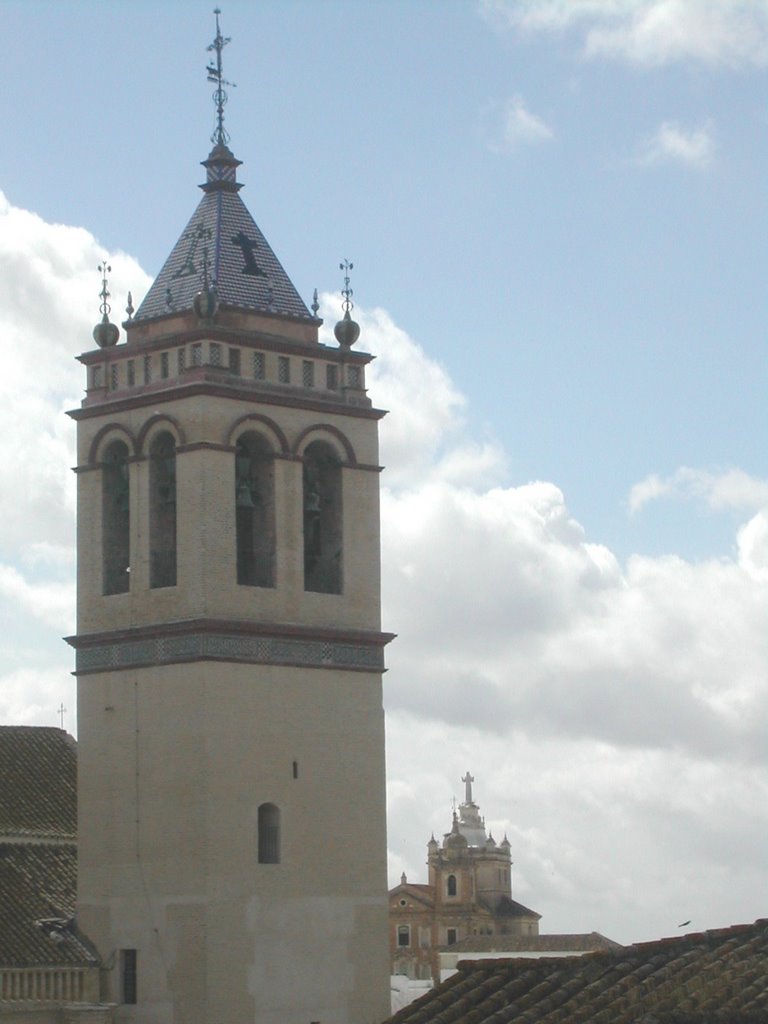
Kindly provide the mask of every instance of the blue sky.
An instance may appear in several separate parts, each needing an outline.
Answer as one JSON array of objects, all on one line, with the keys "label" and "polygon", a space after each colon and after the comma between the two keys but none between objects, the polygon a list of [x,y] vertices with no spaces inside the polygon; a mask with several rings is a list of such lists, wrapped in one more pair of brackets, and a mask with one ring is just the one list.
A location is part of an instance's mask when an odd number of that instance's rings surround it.
[{"label": "blue sky", "polygon": [[[768,121],[765,66],[749,56],[643,61],[622,54],[586,56],[588,32],[602,19],[574,16],[562,31],[527,29],[514,21],[530,8],[577,11],[584,4],[508,4],[457,3],[312,3],[232,4],[224,10],[224,29],[234,36],[224,69],[235,82],[226,116],[252,209],[303,294],[336,287],[338,254],[354,259],[357,300],[385,308],[447,366],[470,400],[478,430],[504,443],[511,480],[557,479],[580,522],[620,552],[681,550],[696,558],[722,549],[732,523],[698,509],[681,517],[673,506],[627,517],[630,486],[650,473],[670,474],[680,465],[763,471],[759,438],[765,380],[765,143]],[[195,199],[196,162],[205,156],[213,110],[204,76],[204,27],[212,21],[206,4],[4,4],[15,40],[3,71],[14,88],[15,104],[4,112],[3,188],[10,200],[51,219],[87,225],[107,249],[131,252],[150,273],[156,271]],[[651,148],[664,124],[695,149]],[[761,4],[722,4],[749,12],[759,26]]]},{"label": "blue sky", "polygon": [[[350,258],[365,347],[378,354],[372,397],[393,412],[383,425],[385,625],[400,635],[388,658],[391,870],[420,880],[426,838],[448,828],[450,799],[469,766],[484,813],[511,832],[521,900],[542,912],[544,930],[601,930],[617,939],[659,937],[704,905],[700,927],[756,918],[755,892],[765,889],[765,819],[755,795],[767,792],[765,732],[768,583],[768,475],[765,455],[768,3],[763,0],[539,0],[283,1],[224,5],[225,73],[233,81],[226,122],[245,186],[243,198],[302,295],[339,292],[339,259]],[[0,598],[10,626],[1,647],[6,668],[0,721],[51,722],[59,699],[74,707],[69,654],[57,638],[72,629],[72,431],[60,412],[79,403],[82,381],[71,356],[88,347],[98,308],[98,259],[106,252],[114,264],[113,303],[119,316],[129,287],[137,304],[196,205],[214,119],[204,49],[215,33],[210,5],[199,3],[5,3],[1,9],[10,46],[4,58],[0,187],[6,201],[0,238],[0,324],[6,374],[5,442],[7,519],[0,563]],[[672,865],[691,864],[684,905]],[[712,840],[713,821],[732,837],[730,846]],[[327,298],[323,309],[332,323],[338,299]],[[33,470],[21,459],[27,443],[35,453]],[[737,872],[745,848],[752,866]]]}]

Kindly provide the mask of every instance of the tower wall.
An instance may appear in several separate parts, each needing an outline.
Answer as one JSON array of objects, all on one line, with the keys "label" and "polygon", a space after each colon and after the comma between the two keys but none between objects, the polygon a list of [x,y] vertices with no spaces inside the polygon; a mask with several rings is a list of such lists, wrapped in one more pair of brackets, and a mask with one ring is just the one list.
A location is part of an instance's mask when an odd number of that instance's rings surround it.
[{"label": "tower wall", "polygon": [[[388,1016],[384,739],[382,698],[383,647],[390,636],[381,633],[377,413],[365,396],[363,369],[368,357],[356,355],[355,387],[329,391],[257,381],[213,364],[214,346],[289,354],[296,366],[338,364],[342,382],[348,367],[336,351],[295,335],[294,325],[254,318],[222,312],[218,326],[202,333],[193,314],[153,325],[130,326],[126,345],[83,355],[90,383],[78,420],[78,633],[71,641],[77,649],[79,748],[79,921],[104,958],[104,997],[119,1004],[118,1019],[149,1024],[365,1022]],[[274,587],[238,584],[237,441],[249,429],[266,439],[274,498]],[[341,476],[336,500],[342,528],[340,594],[306,590],[307,447],[319,440]],[[152,444],[162,431],[172,436],[175,461],[175,585],[152,586]],[[105,593],[105,521],[111,514],[108,455],[115,440],[126,446],[124,519],[131,557],[123,592]],[[261,861],[260,808],[279,814],[279,862]],[[202,362],[157,380],[157,366],[180,365],[177,353],[202,344]],[[137,377],[149,357],[150,383]]]},{"label": "tower wall", "polygon": [[[384,907],[379,888],[385,876],[384,789],[380,764],[369,755],[383,745],[383,716],[377,675],[262,666],[247,669],[221,661],[84,676],[80,681],[79,714],[84,724],[86,757],[82,763],[79,922],[105,956],[115,950],[137,949],[140,1008],[135,1019],[201,1022],[220,1020],[290,1021],[379,1019],[381,974],[386,971],[386,943],[381,941]],[[258,807],[267,802],[280,808],[280,863],[258,863]],[[118,966],[109,977],[109,998],[120,1002]]]}]

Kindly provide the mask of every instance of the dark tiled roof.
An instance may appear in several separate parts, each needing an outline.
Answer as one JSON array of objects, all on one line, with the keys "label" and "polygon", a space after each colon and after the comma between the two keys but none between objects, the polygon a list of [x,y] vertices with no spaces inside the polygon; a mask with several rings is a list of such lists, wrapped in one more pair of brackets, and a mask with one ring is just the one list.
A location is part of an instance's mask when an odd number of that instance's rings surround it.
[{"label": "dark tiled roof", "polygon": [[503,896],[496,902],[490,908],[495,915],[505,917],[528,917],[536,919],[540,919],[541,915],[507,896]]},{"label": "dark tiled roof", "polygon": [[192,309],[195,296],[204,287],[204,259],[207,252],[209,279],[215,286],[219,301],[229,306],[303,319],[314,319],[239,196],[235,176],[237,161],[227,149],[213,151],[207,162],[208,182],[203,187],[205,194],[136,313],[135,320],[143,320]]},{"label": "dark tiled roof", "polygon": [[75,904],[77,859],[75,843],[0,843],[0,967],[84,966],[96,962],[96,955],[89,943],[77,930],[73,923]]},{"label": "dark tiled roof", "polygon": [[667,939],[577,957],[474,961],[461,964],[457,974],[389,1019],[394,1024],[595,1024],[699,1024],[768,1021],[768,919],[754,924]]},{"label": "dark tiled roof", "polygon": [[451,952],[570,952],[590,952],[599,950],[616,949],[622,948],[620,944],[615,942],[596,932],[591,933],[524,936],[497,935],[489,936],[470,936],[454,944],[449,948]]},{"label": "dark tiled roof", "polygon": [[44,838],[74,839],[76,835],[76,742],[62,729],[38,727],[0,726],[0,838]]}]

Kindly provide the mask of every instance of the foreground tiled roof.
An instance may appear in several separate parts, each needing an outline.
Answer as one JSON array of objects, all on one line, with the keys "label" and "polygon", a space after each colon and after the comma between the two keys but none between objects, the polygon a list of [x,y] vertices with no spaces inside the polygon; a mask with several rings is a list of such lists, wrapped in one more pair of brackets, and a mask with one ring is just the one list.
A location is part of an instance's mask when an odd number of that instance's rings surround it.
[{"label": "foreground tiled roof", "polygon": [[558,934],[527,936],[496,935],[490,936],[470,936],[450,946],[450,952],[516,952],[520,951],[533,952],[588,952],[611,949],[621,949],[621,945],[596,932],[573,934]]},{"label": "foreground tiled roof", "polygon": [[470,961],[460,965],[458,972],[436,989],[390,1018],[391,1024],[549,1024],[689,1024],[768,1022],[768,919],[756,923],[587,954],[581,957]]},{"label": "foreground tiled roof", "polygon": [[73,921],[75,905],[77,862],[75,843],[0,843],[0,967],[85,966],[97,961],[89,942],[76,930]]},{"label": "foreground tiled roof", "polygon": [[76,742],[62,729],[38,727],[0,726],[0,838],[38,839],[43,838],[74,839],[76,835]]}]

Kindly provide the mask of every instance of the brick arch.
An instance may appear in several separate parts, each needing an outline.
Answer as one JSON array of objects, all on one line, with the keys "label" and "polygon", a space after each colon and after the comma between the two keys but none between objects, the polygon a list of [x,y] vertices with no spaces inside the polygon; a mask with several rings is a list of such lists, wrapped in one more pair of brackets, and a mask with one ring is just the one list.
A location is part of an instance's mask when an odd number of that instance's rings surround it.
[{"label": "brick arch", "polygon": [[178,420],[170,415],[161,413],[155,413],[147,419],[140,429],[137,440],[137,454],[143,454],[147,436],[159,423],[170,428],[170,432],[174,434],[177,446],[182,445],[186,443],[186,435]]},{"label": "brick arch", "polygon": [[[337,441],[344,451],[346,464],[352,466],[357,464],[356,456],[353,447],[345,434],[336,427],[330,424],[318,423],[305,428],[298,436],[294,442],[293,453],[299,455],[303,454],[303,450],[306,446],[305,442],[310,443],[307,439],[316,440],[327,440],[322,434],[329,435]],[[317,437],[311,436],[318,433]]]},{"label": "brick arch", "polygon": [[259,424],[268,429],[281,454],[289,454],[290,448],[286,435],[276,422],[263,414],[255,413],[249,413],[238,418],[231,426],[227,434],[225,443],[230,446],[234,444],[235,438],[247,426]]},{"label": "brick arch", "polygon": [[139,450],[135,436],[128,428],[119,423],[111,422],[99,429],[91,443],[88,454],[87,464],[92,466],[98,463],[97,457],[106,437],[111,434],[116,435],[115,439],[121,439],[127,443],[129,450],[129,456],[135,456]]}]

